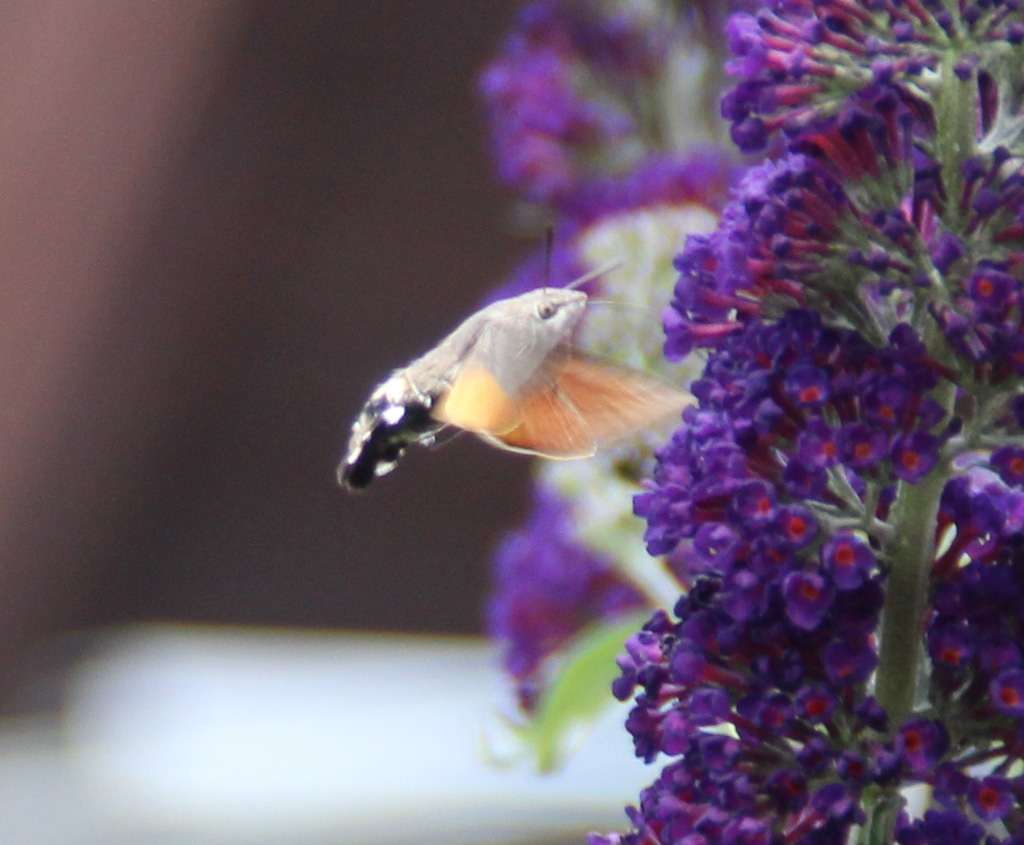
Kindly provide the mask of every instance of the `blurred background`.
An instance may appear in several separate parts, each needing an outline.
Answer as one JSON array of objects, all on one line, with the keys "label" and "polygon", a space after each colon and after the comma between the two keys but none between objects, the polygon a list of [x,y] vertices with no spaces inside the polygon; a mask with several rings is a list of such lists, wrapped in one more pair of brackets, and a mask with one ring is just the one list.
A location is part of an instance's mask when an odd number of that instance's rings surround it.
[{"label": "blurred background", "polygon": [[[282,771],[297,791],[296,772],[331,782],[316,806],[340,806],[338,771],[307,763],[278,727],[305,725],[307,751],[328,735],[313,728],[321,716],[337,731],[331,765],[363,765],[345,746],[346,710],[366,698],[402,701],[407,745],[433,730],[401,696],[418,697],[408,658],[434,681],[444,666],[452,695],[460,672],[488,672],[493,662],[485,644],[421,636],[480,633],[490,548],[523,512],[528,462],[461,438],[435,453],[410,454],[398,471],[357,497],[338,490],[333,475],[352,418],[379,379],[441,339],[534,244],[516,236],[508,222],[507,201],[491,177],[474,78],[508,26],[516,6],[504,0],[466,2],[192,0],[158,3],[123,0],[8,0],[0,9],[0,426],[0,733],[0,842],[299,842],[309,808],[279,795]],[[220,819],[221,794],[244,762],[230,742],[208,760],[202,757],[232,723],[242,743],[277,740],[289,759],[243,757],[250,773],[268,765],[276,773]],[[172,802],[172,821],[153,826],[159,808],[138,802],[132,823],[96,807],[148,776],[147,794]],[[200,749],[178,776],[185,795],[209,793],[214,825],[158,776],[175,765],[156,753]],[[346,839],[343,808],[318,820],[314,841],[404,841],[381,830]],[[259,804],[291,808],[286,834],[256,837]],[[440,841],[502,841],[462,821],[463,840],[446,828]],[[498,688],[479,695],[482,712],[503,700]],[[622,733],[616,759],[628,759],[628,738]],[[368,632],[418,634],[395,640]]]},{"label": "blurred background", "polygon": [[397,473],[357,497],[339,490],[333,474],[352,419],[376,382],[450,331],[525,250],[506,225],[506,203],[490,174],[473,80],[510,21],[514,6],[505,0],[420,4],[230,0],[25,2],[6,3],[0,15],[0,99],[6,118],[0,142],[3,193],[0,259],[2,503],[0,507],[0,658],[6,707],[18,707],[18,690],[37,673],[48,633],[154,620],[281,626],[469,633],[479,631],[489,548],[521,512],[527,463],[461,438],[436,453],[411,454]]}]

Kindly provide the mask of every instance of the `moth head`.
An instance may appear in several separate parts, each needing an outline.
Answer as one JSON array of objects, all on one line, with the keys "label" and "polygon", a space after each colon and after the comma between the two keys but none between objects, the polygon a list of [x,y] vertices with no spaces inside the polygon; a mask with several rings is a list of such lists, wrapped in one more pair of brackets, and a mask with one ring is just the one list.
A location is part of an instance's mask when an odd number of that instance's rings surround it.
[{"label": "moth head", "polygon": [[524,312],[535,322],[541,331],[555,333],[561,335],[571,330],[582,316],[587,304],[587,295],[581,291],[556,288],[541,288],[522,295],[519,299]]}]

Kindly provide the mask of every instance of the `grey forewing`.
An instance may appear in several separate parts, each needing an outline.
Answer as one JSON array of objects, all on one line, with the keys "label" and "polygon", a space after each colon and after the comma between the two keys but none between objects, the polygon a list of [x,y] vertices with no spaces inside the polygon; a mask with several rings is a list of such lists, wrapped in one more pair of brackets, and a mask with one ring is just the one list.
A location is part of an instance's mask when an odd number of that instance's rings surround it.
[{"label": "grey forewing", "polygon": [[440,398],[452,385],[461,367],[471,355],[486,322],[482,320],[486,315],[486,309],[473,315],[465,321],[434,348],[399,371],[424,398],[428,398],[433,402]]}]

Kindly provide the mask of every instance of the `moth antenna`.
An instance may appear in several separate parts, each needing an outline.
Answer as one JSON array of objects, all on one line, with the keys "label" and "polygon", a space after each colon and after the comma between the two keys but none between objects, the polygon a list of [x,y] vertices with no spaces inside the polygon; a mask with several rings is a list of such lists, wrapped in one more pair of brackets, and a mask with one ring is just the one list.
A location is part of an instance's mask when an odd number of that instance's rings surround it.
[{"label": "moth antenna", "polygon": [[554,227],[550,225],[545,229],[545,251],[544,274],[544,288],[550,288],[551,270],[554,240]]},{"label": "moth antenna", "polygon": [[568,284],[565,289],[574,290],[592,280],[608,273],[622,266],[624,262],[622,259],[615,259],[587,273]]}]

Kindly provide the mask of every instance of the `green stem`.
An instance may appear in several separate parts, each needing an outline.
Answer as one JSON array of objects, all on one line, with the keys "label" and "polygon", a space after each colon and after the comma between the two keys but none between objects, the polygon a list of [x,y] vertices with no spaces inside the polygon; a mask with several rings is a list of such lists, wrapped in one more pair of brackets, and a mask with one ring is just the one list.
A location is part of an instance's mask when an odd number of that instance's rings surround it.
[{"label": "green stem", "polygon": [[[929,578],[936,551],[937,519],[941,495],[950,474],[948,461],[940,460],[929,474],[916,484],[900,482],[890,513],[889,523],[895,532],[891,541],[884,546],[884,557],[889,566],[880,627],[879,664],[875,677],[875,696],[888,713],[891,728],[896,729],[913,713],[917,699],[924,651],[923,629],[929,605]],[[865,845],[882,845],[892,841],[893,830],[901,804],[898,794],[880,793],[874,801],[865,801],[868,820],[859,832],[859,841]],[[956,393],[955,385],[946,382],[932,395],[948,410],[952,408]]]},{"label": "green stem", "polygon": [[[875,679],[875,696],[888,713],[891,727],[895,729],[912,713],[917,695],[923,649],[922,629],[929,599],[928,579],[935,552],[935,538],[939,500],[949,472],[945,464],[941,463],[917,484],[900,483],[892,509],[890,522],[896,529],[896,535],[885,551],[891,567],[886,582],[886,597],[882,612],[878,668]],[[901,804],[898,794],[884,792],[864,802],[868,818],[851,840],[864,845],[883,845],[890,842]]]},{"label": "green stem", "polygon": [[[960,197],[963,185],[962,163],[976,151],[977,86],[962,83],[955,76],[956,63],[961,57],[958,50],[950,50],[944,55],[940,69],[940,82],[935,95],[935,117],[936,121],[935,152],[941,166],[944,189],[948,197]],[[950,203],[945,215],[946,226],[958,225],[951,217],[958,213],[956,203]]]},{"label": "green stem", "polygon": [[912,713],[916,696],[922,650],[922,627],[928,603],[928,580],[930,568],[934,560],[936,524],[940,496],[948,476],[947,466],[940,464],[917,484],[900,483],[892,510],[891,522],[897,533],[887,555],[891,567],[886,582],[886,598],[882,613],[879,655],[875,694],[880,704],[886,709],[893,727],[897,726]]},{"label": "green stem", "polygon": [[896,795],[879,796],[878,800],[870,806],[865,824],[856,831],[853,841],[865,845],[887,845],[892,842],[892,833],[901,808],[901,802]]},{"label": "green stem", "polygon": [[[875,678],[875,697],[888,713],[891,730],[896,730],[914,712],[923,678],[922,665],[925,656],[923,630],[929,607],[929,579],[936,552],[937,519],[941,495],[952,469],[945,454],[932,471],[915,485],[900,481],[888,520],[895,534],[883,546],[884,558],[889,567],[880,627],[879,663]],[[963,185],[962,162],[975,151],[976,143],[977,86],[959,83],[954,74],[959,50],[948,50],[939,69],[939,83],[935,90],[935,155],[941,166],[944,187],[949,197],[959,197]],[[893,830],[902,802],[899,792],[884,790],[864,801],[867,818],[854,839],[862,845],[882,845],[892,842]],[[914,325],[921,331],[927,347],[941,361],[950,354],[927,312],[927,302],[947,296],[944,278],[931,268],[935,285],[927,298],[922,294],[916,301]],[[957,386],[947,381],[933,396],[951,413]],[[943,223],[957,230],[956,206],[952,202]]]}]

